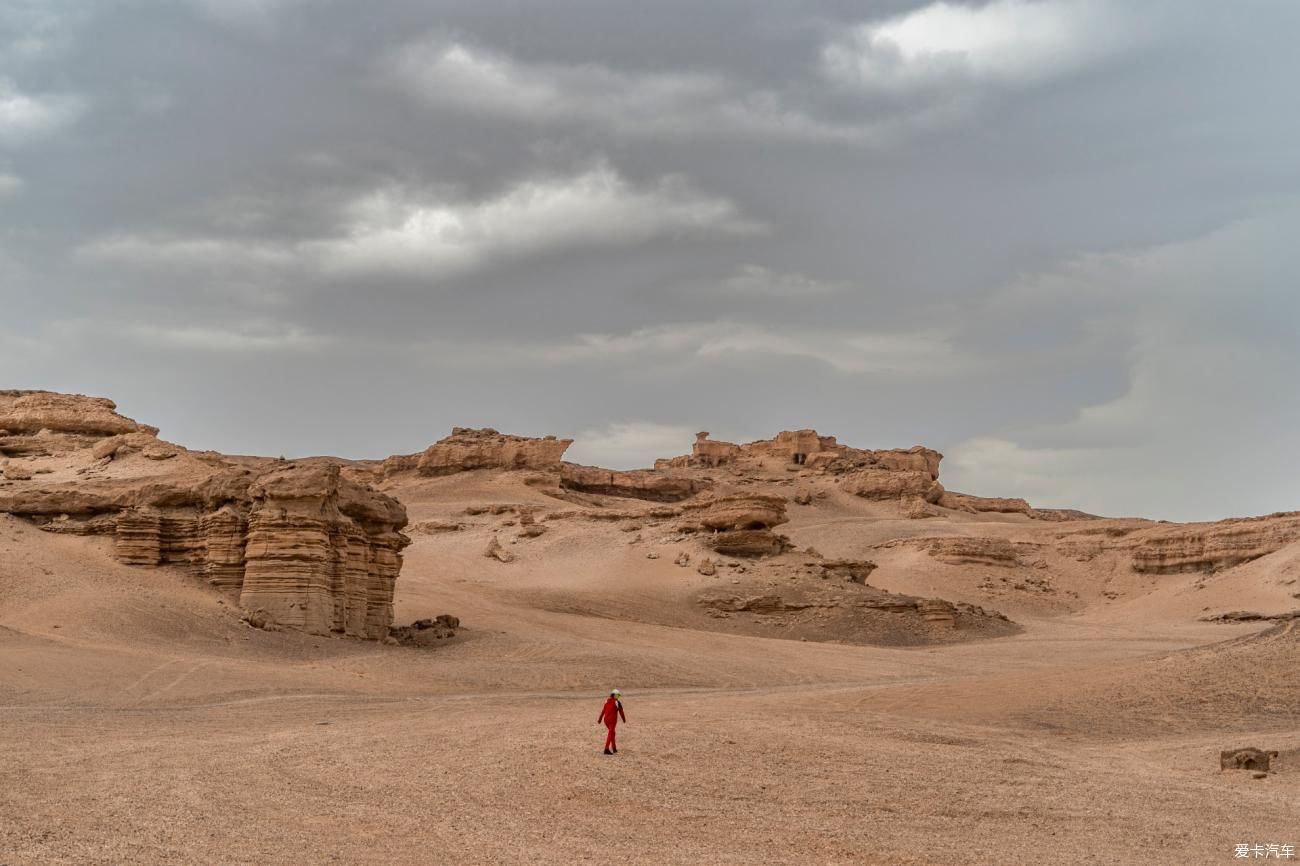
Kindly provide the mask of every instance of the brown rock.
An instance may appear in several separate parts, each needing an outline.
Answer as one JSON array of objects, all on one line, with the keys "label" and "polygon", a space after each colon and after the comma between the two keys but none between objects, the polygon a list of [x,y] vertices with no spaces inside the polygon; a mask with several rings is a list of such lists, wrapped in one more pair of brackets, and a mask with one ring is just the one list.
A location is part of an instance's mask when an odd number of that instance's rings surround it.
[{"label": "brown rock", "polygon": [[260,476],[250,488],[251,499],[240,604],[245,610],[263,608],[282,624],[315,634],[341,633],[378,640],[386,636],[391,621],[394,584],[401,567],[401,550],[410,541],[398,531],[406,524],[405,510],[397,501],[342,478],[337,464],[288,465]]},{"label": "brown rock", "polygon": [[863,498],[877,500],[919,498],[929,503],[937,502],[943,494],[943,487],[925,470],[896,470],[877,468],[866,468],[845,477],[843,484],[847,491]]},{"label": "brown rock", "polygon": [[623,497],[662,502],[678,502],[689,498],[707,487],[707,483],[699,479],[668,474],[655,470],[618,471],[564,463],[560,471],[560,484],[564,489],[590,494]]},{"label": "brown rock", "polygon": [[1019,565],[1019,560],[1014,545],[1006,538],[975,536],[945,536],[898,539],[880,544],[877,548],[912,547],[924,550],[940,561],[951,564],[975,564],[1008,567]]},{"label": "brown rock", "polygon": [[1006,513],[1019,513],[1033,516],[1033,510],[1026,500],[1017,498],[995,498],[974,496],[967,494],[945,491],[938,502],[941,507],[971,513],[983,512]]},{"label": "brown rock", "polygon": [[877,567],[876,563],[865,560],[818,560],[805,563],[808,568],[821,568],[825,577],[837,577],[851,582],[865,585],[870,575]]},{"label": "brown rock", "polygon": [[698,562],[696,569],[699,574],[706,576],[716,576],[717,570],[715,563],[710,558],[703,558]]},{"label": "brown rock", "polygon": [[42,430],[92,436],[108,436],[145,431],[156,432],[155,428],[148,428],[115,412],[116,404],[109,399],[40,391],[0,391],[0,427],[15,434],[33,434]]},{"label": "brown rock", "polygon": [[794,547],[788,538],[765,529],[718,532],[707,540],[706,544],[713,550],[722,555],[752,558],[779,554]]},{"label": "brown rock", "polygon": [[448,614],[444,614],[432,619],[420,619],[408,626],[388,628],[388,637],[394,643],[407,646],[428,647],[455,637],[457,631],[460,627],[460,620],[456,617]]},{"label": "brown rock", "polygon": [[788,601],[779,595],[770,594],[743,599],[735,596],[725,597],[708,596],[698,599],[701,605],[721,611],[734,612],[771,613],[803,610],[816,606],[810,603]]},{"label": "brown rock", "polygon": [[485,557],[495,559],[503,563],[513,562],[515,558],[513,554],[503,548],[500,543],[498,538],[494,535],[484,553]]},{"label": "brown rock", "polygon": [[1127,537],[1126,546],[1132,547],[1133,569],[1138,572],[1160,574],[1187,572],[1209,572],[1229,567],[1264,556],[1300,539],[1300,511],[1262,517],[1226,520],[1215,523],[1162,526],[1136,532]]},{"label": "brown rock", "polygon": [[478,469],[531,470],[558,470],[563,455],[573,440],[552,437],[532,438],[504,434],[492,429],[453,428],[452,434],[435,443],[419,455],[396,455],[385,460],[383,466],[385,475],[414,470],[422,475],[437,476]]},{"label": "brown rock", "polygon": [[1267,773],[1270,769],[1270,760],[1278,756],[1278,751],[1266,751],[1251,747],[1220,751],[1220,758],[1221,770],[1232,769],[1238,769],[1260,771]]}]

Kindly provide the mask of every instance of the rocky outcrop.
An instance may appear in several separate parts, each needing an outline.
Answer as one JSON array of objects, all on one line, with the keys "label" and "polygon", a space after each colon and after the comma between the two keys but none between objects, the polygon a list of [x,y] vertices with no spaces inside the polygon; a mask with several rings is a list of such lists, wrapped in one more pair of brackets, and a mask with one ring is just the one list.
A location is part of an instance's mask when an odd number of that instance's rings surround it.
[{"label": "rocky outcrop", "polygon": [[785,467],[803,467],[821,472],[841,473],[873,466],[890,471],[911,471],[926,472],[936,479],[942,454],[918,445],[910,449],[868,450],[841,445],[834,436],[822,436],[813,428],[780,432],[771,439],[754,441],[743,445],[709,439],[709,432],[699,432],[689,455],[658,460],[655,465],[658,470],[690,467],[707,468],[726,466],[754,469]]},{"label": "rocky outcrop", "polygon": [[36,434],[42,431],[96,437],[142,432],[156,435],[157,429],[142,425],[117,413],[115,403],[109,399],[40,391],[9,391],[0,391],[0,429],[11,435]]},{"label": "rocky outcrop", "polygon": [[574,440],[551,437],[533,438],[504,434],[490,428],[477,429],[453,427],[451,435],[435,443],[418,455],[397,455],[384,460],[383,469],[385,476],[413,470],[424,476],[439,476],[479,469],[532,470],[554,471],[559,469],[563,455]]},{"label": "rocky outcrop", "polygon": [[1269,772],[1272,760],[1278,758],[1279,752],[1275,750],[1261,750],[1257,748],[1248,747],[1220,751],[1220,758],[1221,770],[1239,769],[1262,772]]},{"label": "rocky outcrop", "polygon": [[563,489],[590,494],[630,498],[659,502],[678,502],[686,500],[707,488],[707,483],[699,479],[669,474],[658,470],[618,471],[567,463],[560,468],[560,484]]},{"label": "rocky outcrop", "polygon": [[405,510],[397,501],[343,479],[336,464],[283,467],[260,476],[252,487],[240,604],[246,610],[264,609],[277,623],[317,634],[337,633],[382,640],[391,624],[393,589],[402,564],[401,551],[410,541],[398,530],[406,524]]},{"label": "rocky outcrop", "polygon": [[1162,525],[1130,534],[1123,542],[1124,546],[1131,547],[1133,568],[1137,572],[1160,574],[1187,572],[1211,572],[1262,557],[1300,539],[1300,511],[1253,518],[1235,519],[1206,524]]},{"label": "rocky outcrop", "polygon": [[868,468],[849,474],[842,482],[844,489],[853,494],[870,500],[899,500],[918,498],[928,503],[938,502],[944,492],[942,486],[927,471],[907,469],[903,470],[893,470],[881,468]]},{"label": "rocky outcrop", "polygon": [[680,532],[706,534],[705,544],[720,554],[741,557],[758,557],[778,554],[792,548],[789,539],[772,531],[774,527],[787,522],[785,497],[764,494],[735,494],[684,506],[682,522],[677,526]]},{"label": "rocky outcrop", "polygon": [[455,637],[457,631],[460,627],[460,622],[457,617],[444,613],[434,618],[418,620],[408,626],[390,627],[388,634],[390,641],[403,645],[421,647],[427,647]]},{"label": "rocky outcrop", "polygon": [[48,473],[41,461],[58,454],[60,465],[75,468],[75,481],[50,482],[32,472],[27,479],[0,484],[0,511],[31,519],[43,529],[72,534],[111,534],[116,558],[136,566],[182,566],[238,599],[240,606],[263,622],[319,634],[341,634],[370,639],[384,639],[392,617],[393,588],[401,566],[406,512],[399,502],[343,475],[338,461],[323,459],[297,462],[190,452],[157,439],[155,430],[118,415],[111,400],[36,392],[0,392],[0,414],[5,418],[7,451]]},{"label": "rocky outcrop", "polygon": [[941,507],[971,513],[985,512],[1006,513],[1019,513],[1033,516],[1033,510],[1026,500],[1018,498],[998,498],[982,497],[949,491],[945,491],[937,502]]},{"label": "rocky outcrop", "polygon": [[1018,565],[1019,561],[1015,546],[1006,538],[974,536],[945,536],[898,539],[877,545],[877,548],[887,548],[908,547],[923,550],[941,562],[957,565],[971,564],[1010,567]]},{"label": "rocky outcrop", "polygon": [[514,555],[505,549],[500,543],[499,539],[494,535],[491,539],[487,547],[484,552],[484,557],[496,560],[503,563],[509,563],[515,560]]},{"label": "rocky outcrop", "polygon": [[699,599],[699,603],[706,607],[721,611],[734,612],[748,612],[766,614],[780,612],[805,610],[816,605],[809,603],[791,601],[775,593],[747,598],[732,596],[707,596]]},{"label": "rocky outcrop", "polygon": [[710,549],[724,556],[755,558],[780,554],[794,547],[788,538],[765,529],[752,529],[720,532],[707,539],[705,543]]},{"label": "rocky outcrop", "polygon": [[877,567],[876,563],[865,560],[818,560],[805,563],[805,567],[822,569],[822,578],[836,578],[850,582],[865,585],[870,575]]},{"label": "rocky outcrop", "polygon": [[692,447],[691,461],[693,465],[711,467],[723,465],[733,462],[740,452],[740,446],[732,443],[708,439],[710,435],[707,431],[697,433],[695,442]]}]

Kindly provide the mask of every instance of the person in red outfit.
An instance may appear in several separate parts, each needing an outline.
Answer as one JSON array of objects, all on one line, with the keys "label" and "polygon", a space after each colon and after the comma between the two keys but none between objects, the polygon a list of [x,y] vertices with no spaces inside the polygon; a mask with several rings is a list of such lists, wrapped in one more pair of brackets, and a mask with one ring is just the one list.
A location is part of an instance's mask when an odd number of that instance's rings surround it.
[{"label": "person in red outfit", "polygon": [[609,755],[617,753],[616,738],[616,727],[620,720],[626,723],[626,718],[621,701],[621,691],[614,689],[604,704],[597,721],[598,724],[603,723],[607,728],[607,736],[605,742],[604,754]]}]

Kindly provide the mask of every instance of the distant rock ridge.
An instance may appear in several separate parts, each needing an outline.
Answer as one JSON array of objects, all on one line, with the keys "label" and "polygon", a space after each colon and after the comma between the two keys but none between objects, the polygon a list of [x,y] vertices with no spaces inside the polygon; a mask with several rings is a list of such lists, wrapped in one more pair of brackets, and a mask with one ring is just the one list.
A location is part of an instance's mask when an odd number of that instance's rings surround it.
[{"label": "distant rock ridge", "polygon": [[551,436],[533,438],[500,433],[492,428],[478,429],[455,427],[450,435],[433,444],[420,454],[391,456],[382,462],[384,476],[412,471],[425,476],[440,476],[481,469],[559,470],[563,455],[574,441]]},{"label": "distant rock ridge", "polygon": [[41,392],[4,391],[0,393],[0,455],[6,458],[0,489],[0,511],[26,517],[50,532],[112,535],[114,553],[120,561],[139,566],[181,565],[237,598],[240,607],[272,622],[314,634],[339,634],[370,639],[385,639],[392,620],[393,589],[401,568],[407,517],[401,502],[344,476],[339,462],[323,459],[293,462],[260,458],[227,458],[217,454],[191,452],[156,438],[157,430],[117,414],[112,400]]}]

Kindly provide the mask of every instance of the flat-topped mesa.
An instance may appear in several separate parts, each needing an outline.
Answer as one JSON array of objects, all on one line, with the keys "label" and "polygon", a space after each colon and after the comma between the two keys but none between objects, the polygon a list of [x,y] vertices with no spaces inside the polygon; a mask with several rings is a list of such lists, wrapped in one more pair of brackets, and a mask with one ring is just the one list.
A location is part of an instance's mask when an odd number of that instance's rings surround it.
[{"label": "flat-topped mesa", "polygon": [[413,470],[424,476],[440,476],[478,469],[518,469],[555,471],[559,469],[564,454],[574,440],[549,436],[535,438],[504,434],[490,428],[477,429],[456,427],[449,436],[435,443],[419,454],[392,456],[383,462],[385,476]]},{"label": "flat-topped mesa", "polygon": [[99,398],[32,392],[2,391],[0,409],[5,434],[0,435],[0,512],[21,516],[52,532],[113,535],[115,556],[124,563],[142,566],[180,565],[232,595],[260,621],[274,622],[315,634],[340,634],[371,639],[385,639],[392,620],[393,587],[402,563],[401,550],[410,542],[401,532],[408,519],[400,502],[344,475],[338,462],[327,459],[289,461],[191,452],[156,438],[156,430],[116,414],[113,402]]}]

